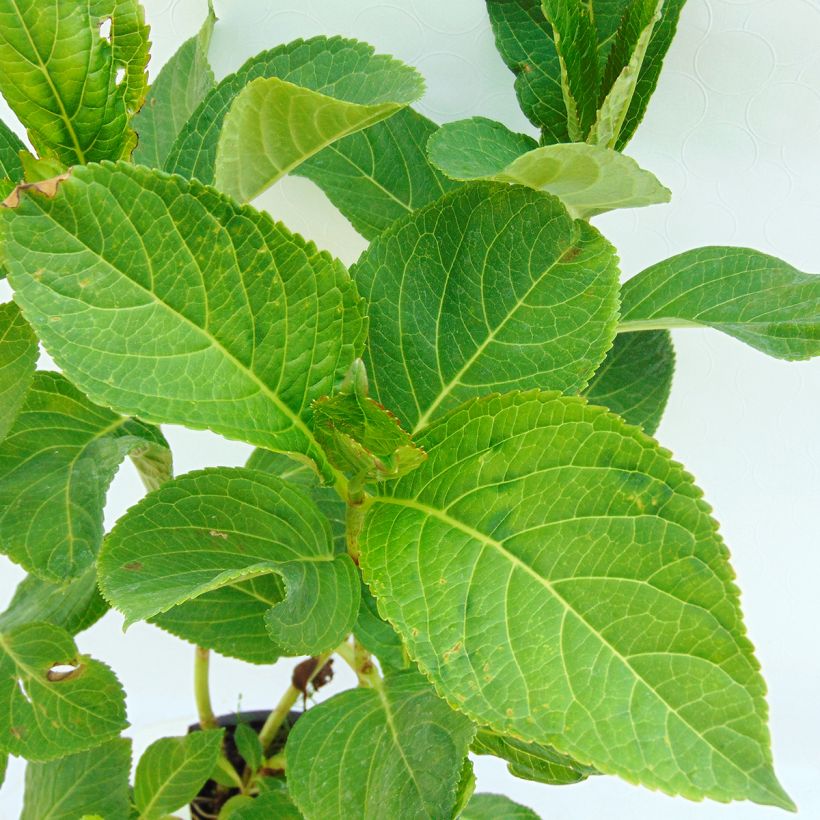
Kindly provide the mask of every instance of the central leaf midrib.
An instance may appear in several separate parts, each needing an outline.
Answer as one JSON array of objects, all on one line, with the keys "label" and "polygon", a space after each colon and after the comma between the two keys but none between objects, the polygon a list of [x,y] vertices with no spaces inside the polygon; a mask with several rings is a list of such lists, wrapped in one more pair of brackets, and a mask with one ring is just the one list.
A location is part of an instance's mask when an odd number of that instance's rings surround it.
[{"label": "central leaf midrib", "polygon": [[[550,582],[538,573],[528,564],[505,548],[502,543],[452,517],[445,512],[418,501],[385,496],[377,498],[375,503],[383,503],[415,509],[442,522],[484,545],[491,547],[515,566],[527,573],[546,589],[567,612],[573,615],[605,646],[610,650],[633,675],[639,681],[673,714],[705,744],[745,777],[751,779],[749,774],[730,758],[720,749],[713,745],[701,732],[682,716],[676,707],[671,704],[633,667],[625,657],[556,590]],[[775,794],[764,784],[756,781],[770,796]]]}]

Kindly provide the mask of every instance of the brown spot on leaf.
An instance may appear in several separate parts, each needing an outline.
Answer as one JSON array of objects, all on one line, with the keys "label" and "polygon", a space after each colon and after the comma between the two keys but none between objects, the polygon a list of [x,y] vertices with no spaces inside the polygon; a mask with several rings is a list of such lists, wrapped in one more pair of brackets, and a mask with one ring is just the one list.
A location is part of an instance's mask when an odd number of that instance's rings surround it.
[{"label": "brown spot on leaf", "polygon": [[130,571],[138,571],[143,568],[143,564],[139,561],[133,561],[123,565],[123,568]]},{"label": "brown spot on leaf", "polygon": [[226,540],[229,538],[228,534],[220,531],[214,530],[210,530],[209,534],[211,537],[215,537],[222,538]]},{"label": "brown spot on leaf", "polygon": [[560,262],[566,263],[574,261],[580,254],[581,252],[580,248],[576,246],[573,246],[566,251],[561,258]]},{"label": "brown spot on leaf", "polygon": [[2,207],[15,208],[20,204],[22,192],[38,192],[50,198],[55,197],[61,183],[70,177],[72,171],[68,171],[58,176],[33,183],[22,183],[17,186],[2,203]]}]

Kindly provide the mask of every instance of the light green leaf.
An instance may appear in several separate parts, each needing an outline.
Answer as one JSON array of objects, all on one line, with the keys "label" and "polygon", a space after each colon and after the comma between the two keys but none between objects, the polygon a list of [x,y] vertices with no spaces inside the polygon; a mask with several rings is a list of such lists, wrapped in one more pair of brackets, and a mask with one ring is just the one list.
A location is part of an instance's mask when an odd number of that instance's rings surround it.
[{"label": "light green leaf", "polygon": [[254,772],[260,768],[263,762],[264,756],[264,751],[258,735],[248,724],[240,722],[236,727],[234,735],[234,740],[238,751],[244,761],[250,768]]},{"label": "light green leaf", "polygon": [[195,797],[210,775],[221,752],[223,729],[192,732],[188,736],[163,738],[152,743],[141,757],[136,769],[134,785],[134,799],[140,814],[140,820],[158,820],[182,807]]},{"label": "light green leaf", "polygon": [[442,175],[428,160],[425,147],[428,139],[437,129],[436,124],[409,108],[405,108],[386,120],[342,139],[324,149],[294,169],[293,173],[307,178],[320,187],[358,232],[368,240],[373,239],[398,219],[434,201],[459,185]]},{"label": "light green leaf", "polygon": [[250,201],[304,161],[332,143],[389,117],[420,97],[424,89],[423,79],[413,69],[389,57],[374,54],[372,47],[356,43],[355,54],[338,53],[341,47],[327,43],[326,61],[333,66],[334,83],[325,93],[276,77],[259,77],[251,81],[238,93],[225,118],[217,149],[215,169],[215,184],[219,189],[241,201]]},{"label": "light green leaf", "polygon": [[705,247],[686,252],[654,265],[628,281],[622,288],[622,321],[618,332],[697,326],[714,328],[734,337],[771,356],[789,360],[804,360],[820,354],[820,275],[802,273],[784,261],[750,249],[725,247]]},{"label": "light green leaf", "polygon": [[418,438],[430,457],[417,471],[384,487],[369,509],[360,541],[362,570],[384,616],[399,630],[412,657],[434,682],[441,694],[480,724],[527,741],[547,744],[608,774],[688,798],[740,799],[793,808],[772,769],[764,684],[744,628],[727,552],[693,479],[650,438],[613,415],[580,399],[530,391],[472,401],[447,415]]},{"label": "light green leaf", "polygon": [[474,118],[444,125],[431,139],[428,145],[431,161],[452,179],[467,180],[485,179],[509,183],[517,183],[558,196],[572,215],[584,219],[615,209],[640,207],[669,201],[671,194],[651,173],[641,168],[633,159],[608,148],[580,143],[571,143],[539,147],[529,136],[512,132],[500,123],[484,118]]},{"label": "light green leaf", "polygon": [[208,54],[216,17],[211,7],[199,33],[185,42],[162,68],[148,92],[144,104],[132,121],[133,128],[137,132],[139,141],[133,155],[133,162],[155,168],[162,168],[180,132],[197,107],[215,85],[215,78],[208,59]]},{"label": "light green leaf", "polygon": [[29,575],[19,584],[8,607],[0,616],[0,631],[7,631],[26,624],[44,622],[60,627],[70,634],[75,635],[96,623],[108,611],[108,606],[99,593],[96,582],[96,568],[92,565],[83,575],[67,583],[52,583]]},{"label": "light green leaf", "polygon": [[559,61],[562,90],[567,113],[569,141],[581,141],[585,138],[595,120],[600,83],[597,60],[597,34],[594,23],[594,13],[590,0],[542,0],[542,9],[553,30],[553,39]]},{"label": "light green leaf", "polygon": [[[0,0],[0,62],[4,67],[0,80],[0,91],[26,128],[32,144],[40,156],[58,158],[67,165],[109,159],[128,158],[135,144],[135,136],[129,125],[129,116],[139,109],[147,89],[146,67],[149,57],[148,29],[138,0],[90,0],[86,3],[72,3],[59,0]],[[108,19],[112,20],[109,40],[101,36],[100,27]],[[125,73],[118,83],[118,74],[122,69]]]},{"label": "light green leaf", "polygon": [[48,760],[92,748],[117,736],[127,725],[123,692],[116,678],[107,666],[78,653],[72,637],[60,628],[47,624],[31,624],[0,632],[0,750],[31,760]]},{"label": "light green leaf", "polygon": [[336,820],[341,817],[378,819],[406,817],[438,819],[449,817],[455,804],[462,763],[474,731],[470,723],[436,697],[430,686],[415,672],[405,672],[389,677],[380,688],[348,690],[309,710],[297,721],[288,738],[286,750],[289,789],[296,804],[310,820]]},{"label": "light green leaf", "polygon": [[23,177],[23,171],[20,153],[26,151],[24,144],[19,138],[4,122],[0,121],[0,178],[7,179],[14,183],[21,181]]},{"label": "light green leaf", "polygon": [[453,819],[459,818],[469,802],[475,791],[476,785],[476,779],[473,764],[469,757],[465,757],[457,790],[457,796],[456,801],[452,815]]},{"label": "light green leaf", "polygon": [[363,646],[376,657],[383,669],[400,670],[408,666],[401,640],[391,625],[384,621],[379,615],[376,602],[365,584],[361,585],[361,597],[359,613],[354,630],[356,637]]},{"label": "light green leaf", "polygon": [[592,379],[584,394],[592,404],[604,406],[630,423],[641,427],[650,435],[654,434],[659,425],[671,391],[675,364],[674,348],[668,330],[639,333],[628,333],[617,336],[606,358]]},{"label": "light green leaf", "polygon": [[617,145],[623,125],[627,117],[640,76],[640,72],[656,25],[660,18],[664,0],[635,0],[628,9],[610,53],[605,75],[603,88],[609,89],[598,111],[595,123],[590,132],[588,140],[591,144],[613,148]]},{"label": "light green leaf", "polygon": [[473,795],[466,809],[460,816],[462,820],[540,820],[540,816],[533,810],[520,804],[516,803],[506,796],[487,793]]},{"label": "light green leaf", "polygon": [[37,158],[29,154],[21,154],[21,160],[23,168],[25,183],[36,183],[50,180],[65,173],[67,169],[65,165],[58,159],[50,158]]},{"label": "light green leaf", "polygon": [[521,109],[530,121],[541,129],[547,144],[569,142],[567,112],[562,89],[560,64],[553,40],[552,28],[544,16],[540,0],[486,0],[497,47],[505,63],[515,75],[515,89]]},{"label": "light green leaf", "polygon": [[49,762],[29,763],[26,770],[24,807],[20,820],[74,820],[87,815],[98,816],[111,820],[120,820],[129,817],[129,778],[131,763],[131,741],[124,738],[117,738],[93,749]]},{"label": "light green leaf", "polygon": [[0,445],[0,549],[29,571],[46,580],[61,582],[80,576],[93,562],[103,537],[103,509],[107,490],[123,458],[131,452],[138,454],[161,448],[170,461],[167,445],[160,431],[134,419],[127,419],[93,404],[60,374],[38,371],[18,416],[7,437]]},{"label": "light green leaf", "polygon": [[472,752],[479,755],[492,755],[503,759],[508,762],[508,769],[511,774],[522,779],[553,785],[568,785],[583,781],[591,774],[596,774],[595,770],[578,762],[546,745],[523,741],[510,736],[504,736],[486,729],[479,729],[471,747]]},{"label": "light green leaf", "polygon": [[406,429],[417,432],[434,418],[468,398],[493,391],[542,386],[570,392],[583,388],[612,343],[617,306],[618,272],[614,249],[588,224],[572,220],[557,198],[522,187],[476,182],[458,190],[397,223],[369,246],[352,273],[370,304],[369,372],[373,397],[399,416]]},{"label": "light green leaf", "polygon": [[314,459],[332,477],[308,424],[311,401],[328,394],[361,349],[365,332],[364,307],[343,265],[259,212],[238,205],[213,190],[155,171],[123,164],[76,168],[52,199],[35,192],[23,192],[19,206],[0,210],[0,235],[4,241],[9,277],[23,311],[66,375],[97,402],[144,419],[210,429],[232,438]]},{"label": "light green leaf", "polygon": [[13,303],[0,304],[0,442],[5,437],[16,419],[33,379],[38,356],[38,341],[31,328],[21,315],[18,307]]},{"label": "light green leaf", "polygon": [[328,523],[304,491],[264,473],[243,468],[218,468],[189,474],[167,483],[134,507],[121,519],[107,538],[98,562],[101,589],[106,598],[126,615],[128,623],[149,618],[206,593],[254,578],[274,574],[283,578],[287,594],[284,601],[266,609],[264,616],[271,638],[287,654],[316,654],[336,646],[352,629],[359,606],[359,583],[357,570],[347,555],[335,556]]}]

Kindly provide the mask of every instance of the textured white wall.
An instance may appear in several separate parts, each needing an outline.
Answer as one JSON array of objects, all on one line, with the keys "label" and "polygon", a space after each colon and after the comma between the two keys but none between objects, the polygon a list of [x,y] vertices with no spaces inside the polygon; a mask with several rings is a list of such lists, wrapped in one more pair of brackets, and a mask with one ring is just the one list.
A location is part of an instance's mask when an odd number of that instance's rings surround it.
[{"label": "textured white wall", "polygon": [[[674,190],[673,204],[601,217],[595,222],[619,248],[626,275],[676,252],[707,243],[748,245],[780,256],[807,271],[820,271],[820,17],[817,0],[689,0],[648,116],[628,152]],[[820,362],[791,364],[774,361],[726,337],[706,330],[675,332],[678,360],[673,396],[658,436],[695,475],[713,506],[733,555],[748,626],[769,684],[775,757],[781,778],[807,818],[820,817],[820,683],[818,510],[820,503]],[[429,82],[421,110],[439,122],[482,113],[521,130],[531,130],[516,106],[511,76],[496,54],[482,0],[216,0],[220,17],[211,54],[219,77],[231,71],[256,52],[292,38],[322,33],[355,36],[418,66]],[[160,734],[180,732],[192,717],[189,647],[149,626],[136,626],[123,636],[119,616],[111,614],[78,640],[82,649],[111,664],[124,682],[138,750]],[[488,758],[477,759],[479,790],[504,792],[550,818],[764,820],[778,811],[749,805],[691,804],[602,777],[563,790],[515,780]],[[350,263],[365,245],[307,180],[287,179],[261,201],[274,215]],[[214,680],[217,709],[268,707],[285,685],[292,663],[283,663],[271,671],[216,658]],[[154,69],[162,65],[180,41],[198,28],[207,0],[143,0],[153,29]],[[206,465],[243,463],[248,448],[205,434],[171,429],[178,473]],[[141,488],[128,466],[115,480],[106,517],[110,525],[137,497]],[[0,819],[17,818],[22,787],[22,766],[13,763],[0,799]],[[0,558],[0,605],[5,603],[22,573]]]}]

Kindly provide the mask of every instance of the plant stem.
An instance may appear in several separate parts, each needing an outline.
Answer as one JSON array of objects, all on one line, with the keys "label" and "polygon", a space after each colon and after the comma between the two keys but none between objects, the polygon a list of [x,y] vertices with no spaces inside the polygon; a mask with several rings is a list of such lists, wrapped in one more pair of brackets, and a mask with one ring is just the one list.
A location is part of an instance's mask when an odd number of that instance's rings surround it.
[{"label": "plant stem", "polygon": [[197,646],[195,650],[194,675],[194,689],[199,722],[202,729],[216,728],[217,724],[212,707],[209,686],[209,672],[210,650]]},{"label": "plant stem", "polygon": [[346,642],[342,643],[335,651],[351,668],[356,673],[360,686],[379,689],[383,686],[383,681],[372,661],[372,655],[354,638],[354,646]]},{"label": "plant stem", "polygon": [[[259,739],[263,748],[266,753],[275,740],[279,730],[293,707],[304,692],[291,683],[274,709],[269,715],[259,733]],[[319,673],[333,653],[333,650],[316,656],[317,665],[305,684],[306,688]]]}]

